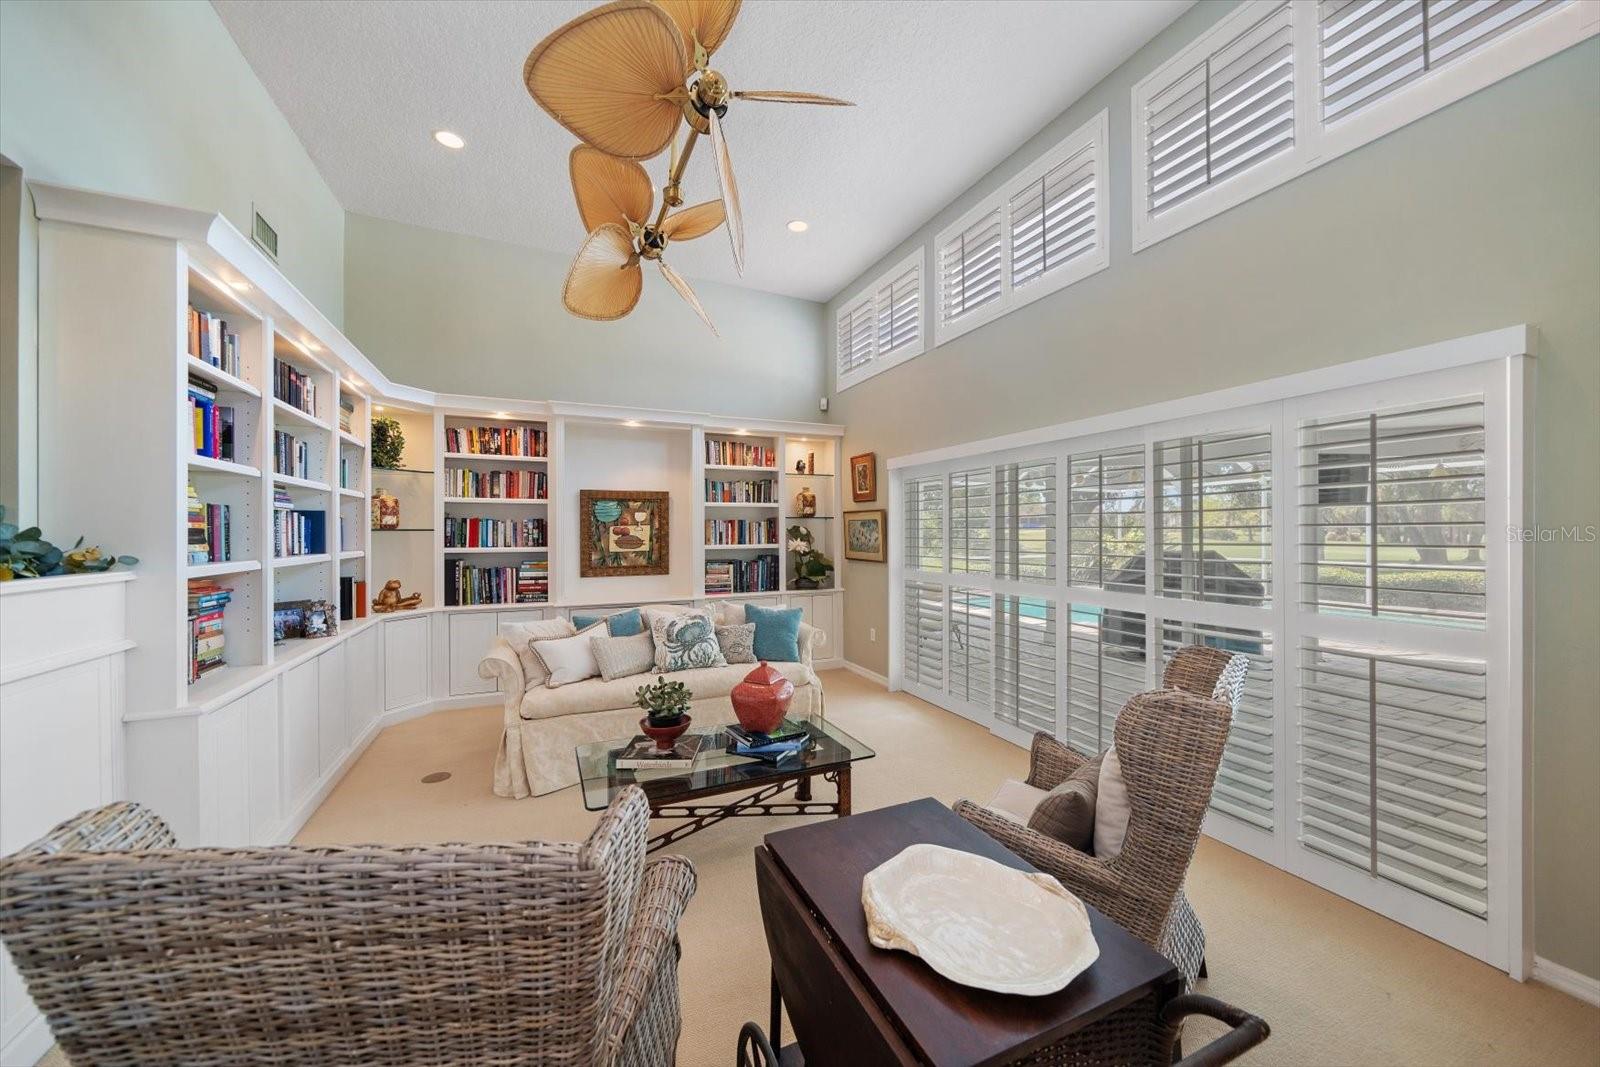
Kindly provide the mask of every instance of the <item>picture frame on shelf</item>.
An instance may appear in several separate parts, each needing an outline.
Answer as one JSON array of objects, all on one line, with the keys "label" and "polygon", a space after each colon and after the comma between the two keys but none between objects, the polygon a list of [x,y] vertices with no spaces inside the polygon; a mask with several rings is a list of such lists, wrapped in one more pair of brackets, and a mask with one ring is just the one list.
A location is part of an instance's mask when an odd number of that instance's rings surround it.
[{"label": "picture frame on shelf", "polygon": [[847,511],[843,514],[844,528],[844,557],[849,560],[886,563],[886,512],[882,509]]},{"label": "picture frame on shelf", "polygon": [[616,577],[669,574],[670,558],[670,498],[666,491],[644,491],[581,490],[579,513],[580,539],[580,575],[584,577]]},{"label": "picture frame on shelf", "polygon": [[850,473],[852,501],[856,503],[871,502],[876,501],[876,452],[869,452],[850,457]]}]

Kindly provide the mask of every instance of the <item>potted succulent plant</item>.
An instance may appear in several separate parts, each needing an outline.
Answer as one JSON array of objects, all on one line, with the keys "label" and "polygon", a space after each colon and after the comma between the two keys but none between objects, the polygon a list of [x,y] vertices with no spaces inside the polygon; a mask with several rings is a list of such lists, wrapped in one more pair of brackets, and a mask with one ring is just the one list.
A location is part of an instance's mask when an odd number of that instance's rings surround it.
[{"label": "potted succulent plant", "polygon": [[658,675],[654,684],[636,688],[636,704],[648,713],[639,722],[644,733],[655,741],[659,750],[671,750],[678,737],[692,724],[688,710],[693,694],[683,682],[665,680],[664,675]]}]

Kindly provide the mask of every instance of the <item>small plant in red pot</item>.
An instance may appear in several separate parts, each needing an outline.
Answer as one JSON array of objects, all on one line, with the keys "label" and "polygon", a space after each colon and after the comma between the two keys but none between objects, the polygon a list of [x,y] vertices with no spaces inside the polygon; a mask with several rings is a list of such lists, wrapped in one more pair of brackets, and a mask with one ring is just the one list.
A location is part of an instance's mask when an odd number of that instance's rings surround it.
[{"label": "small plant in red pot", "polygon": [[770,734],[780,726],[790,706],[795,689],[793,682],[763,660],[732,690],[730,697],[739,723],[745,730],[758,734]]},{"label": "small plant in red pot", "polygon": [[654,685],[639,687],[636,691],[636,704],[648,714],[640,720],[640,729],[655,741],[657,748],[664,751],[671,750],[678,737],[688,729],[692,720],[687,711],[693,695],[684,683],[667,681],[663,675],[658,675]]}]

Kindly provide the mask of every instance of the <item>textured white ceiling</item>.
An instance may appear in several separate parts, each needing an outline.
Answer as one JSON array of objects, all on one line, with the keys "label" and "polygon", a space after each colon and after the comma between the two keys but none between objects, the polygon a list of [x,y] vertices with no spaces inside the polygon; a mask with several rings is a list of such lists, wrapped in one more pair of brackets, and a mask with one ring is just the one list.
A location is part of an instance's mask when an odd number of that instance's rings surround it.
[{"label": "textured white ceiling", "polygon": [[[737,278],[723,232],[674,247],[668,257],[681,274],[825,301],[1020,145],[1190,5],[1191,0],[749,0],[715,63],[735,87],[808,90],[852,99],[851,109],[736,102],[725,124],[743,201],[747,234],[746,272]],[[575,139],[534,104],[520,81],[525,55],[550,30],[595,4],[568,0],[535,3],[488,0],[344,0],[314,4],[287,0],[212,0],[221,18],[347,210],[571,254],[583,236],[567,178],[567,155]],[[684,190],[689,204],[717,196],[707,144],[691,160]],[[468,142],[459,153],[440,148],[430,136],[437,128],[454,129]],[[665,154],[645,165],[658,185],[667,166]],[[785,230],[794,217],[811,223],[802,236]]]}]

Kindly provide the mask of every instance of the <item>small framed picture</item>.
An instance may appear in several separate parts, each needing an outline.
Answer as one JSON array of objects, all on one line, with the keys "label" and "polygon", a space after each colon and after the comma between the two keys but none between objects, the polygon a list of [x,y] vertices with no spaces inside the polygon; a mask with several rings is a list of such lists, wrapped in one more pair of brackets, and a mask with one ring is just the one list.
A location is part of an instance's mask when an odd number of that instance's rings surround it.
[{"label": "small framed picture", "polygon": [[852,499],[856,503],[876,501],[876,452],[870,452],[850,457],[850,471]]},{"label": "small framed picture", "polygon": [[880,509],[874,510],[850,511],[844,512],[844,555],[846,559],[876,562],[886,562],[885,510]]}]

